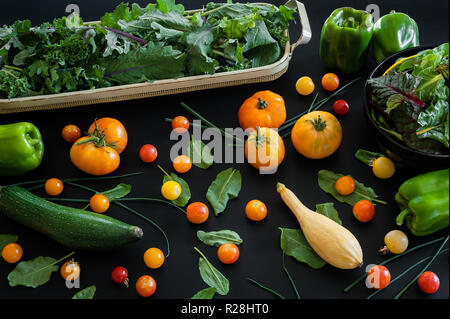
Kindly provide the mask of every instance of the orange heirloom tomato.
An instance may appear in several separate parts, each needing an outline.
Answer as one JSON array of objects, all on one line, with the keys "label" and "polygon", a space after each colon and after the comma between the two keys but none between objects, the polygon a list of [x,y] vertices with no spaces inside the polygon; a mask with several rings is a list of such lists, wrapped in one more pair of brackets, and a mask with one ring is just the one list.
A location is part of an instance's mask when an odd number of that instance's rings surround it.
[{"label": "orange heirloom tomato", "polygon": [[108,144],[114,144],[114,147],[119,155],[122,153],[126,147],[128,142],[128,137],[127,132],[125,128],[121,122],[115,119],[111,118],[102,118],[95,121],[90,127],[87,134],[91,135],[95,134],[96,127],[101,134],[105,135],[105,142]]},{"label": "orange heirloom tomato", "polygon": [[238,117],[241,128],[245,130],[249,128],[265,127],[274,128],[278,128],[286,121],[286,113],[285,102],[281,96],[270,91],[262,91],[256,93],[245,101],[240,108],[238,113]]},{"label": "orange heirloom tomato", "polygon": [[94,141],[88,141],[89,137],[83,137],[74,143],[70,151],[70,157],[73,164],[79,169],[87,174],[99,176],[109,174],[116,170],[119,166],[120,162],[120,157],[114,148],[107,146],[96,145]]},{"label": "orange heirloom tomato", "polygon": [[284,159],[285,155],[285,146],[283,141],[279,134],[274,130],[270,128],[258,128],[251,133],[245,144],[245,155],[249,163],[254,167],[263,171],[272,171],[277,169]]},{"label": "orange heirloom tomato", "polygon": [[307,114],[300,118],[292,129],[291,136],[292,142],[296,150],[305,157],[312,159],[320,159],[325,158],[333,154],[339,147],[342,141],[342,129],[341,125],[334,115],[328,112],[319,111],[315,111]]}]

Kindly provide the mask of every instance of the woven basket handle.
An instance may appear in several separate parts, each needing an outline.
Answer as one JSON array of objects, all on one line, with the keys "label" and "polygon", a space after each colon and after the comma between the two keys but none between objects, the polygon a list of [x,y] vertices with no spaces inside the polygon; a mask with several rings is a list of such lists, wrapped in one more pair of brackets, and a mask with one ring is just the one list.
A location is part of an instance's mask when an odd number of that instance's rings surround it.
[{"label": "woven basket handle", "polygon": [[291,53],[292,55],[295,49],[295,48],[299,46],[304,45],[310,42],[312,35],[311,27],[309,21],[307,13],[304,4],[298,1],[294,0],[291,0],[287,2],[285,6],[290,7],[288,8],[296,9],[299,14],[300,22],[302,29],[301,35],[300,36],[297,42],[291,44]]}]

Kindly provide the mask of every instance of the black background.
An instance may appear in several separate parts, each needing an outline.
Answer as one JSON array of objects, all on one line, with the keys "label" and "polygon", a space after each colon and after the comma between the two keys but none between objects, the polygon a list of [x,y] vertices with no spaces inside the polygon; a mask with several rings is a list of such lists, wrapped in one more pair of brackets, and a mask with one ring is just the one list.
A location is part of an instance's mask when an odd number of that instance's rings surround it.
[{"label": "black background", "polygon": [[[225,212],[215,218],[212,212],[207,223],[199,226],[190,225],[177,210],[151,203],[137,203],[129,205],[156,222],[167,232],[171,245],[171,254],[161,269],[151,270],[144,265],[143,254],[149,247],[158,247],[167,252],[163,236],[149,224],[114,205],[109,212],[111,216],[142,227],[145,234],[144,240],[111,253],[76,252],[75,258],[82,266],[81,288],[97,285],[96,299],[131,299],[138,298],[133,285],[141,275],[148,274],[156,279],[158,287],[153,299],[186,299],[205,287],[198,270],[198,255],[192,247],[197,246],[218,269],[230,280],[230,294],[225,297],[216,295],[216,299],[265,299],[273,296],[249,283],[245,278],[250,277],[290,298],[296,298],[281,265],[280,234],[278,227],[298,228],[297,221],[282,202],[275,190],[276,182],[281,181],[294,191],[305,204],[312,208],[318,203],[334,201],[344,225],[352,231],[363,247],[365,265],[381,262],[386,258],[377,253],[387,232],[397,228],[395,218],[399,211],[394,201],[394,193],[403,181],[418,174],[418,170],[400,169],[392,179],[386,181],[377,179],[368,168],[354,158],[353,154],[358,148],[379,151],[365,121],[363,110],[363,79],[350,88],[343,96],[350,104],[351,110],[347,116],[339,117],[344,129],[343,144],[333,156],[323,160],[309,160],[296,153],[289,140],[286,140],[286,157],[276,175],[261,175],[248,164],[216,164],[206,171],[195,167],[183,177],[189,182],[193,201],[207,202],[205,196],[207,188],[219,172],[231,166],[240,170],[243,176],[243,188],[238,199],[230,201]],[[162,175],[155,164],[145,165],[139,161],[138,152],[141,145],[151,143],[159,149],[158,163],[171,172],[169,152],[174,142],[169,140],[170,127],[163,118],[181,115],[191,116],[178,106],[182,100],[220,127],[237,127],[237,110],[245,99],[260,90],[271,90],[285,97],[289,118],[307,109],[313,97],[300,97],[295,90],[295,82],[300,76],[307,75],[313,78],[321,98],[327,95],[320,87],[321,76],[327,72],[318,55],[320,32],[323,23],[335,7],[348,6],[363,9],[372,2],[380,7],[382,16],[393,9],[407,13],[418,22],[422,45],[437,45],[448,41],[448,1],[403,1],[379,0],[370,2],[360,1],[305,1],[313,33],[313,39],[307,46],[297,48],[286,74],[274,82],[117,103],[79,107],[70,109],[9,115],[0,115],[0,124],[28,121],[37,125],[43,135],[46,151],[42,165],[35,171],[23,177],[12,179],[1,178],[0,184],[54,177],[64,178],[85,176],[70,163],[68,145],[61,139],[60,132],[65,125],[72,123],[86,131],[93,119],[107,116],[119,119],[127,127],[130,142],[122,157],[121,165],[114,175],[143,171],[143,175],[118,181],[94,182],[86,184],[102,191],[114,187],[119,181],[132,184],[132,197],[159,197]],[[364,298],[371,293],[362,282],[347,294],[342,289],[362,273],[363,269],[343,271],[327,266],[317,271],[288,257],[286,264],[299,290],[301,297],[311,299]],[[317,173],[319,169],[328,169],[353,176],[375,190],[389,205],[377,205],[376,219],[366,224],[359,223],[352,215],[351,207],[337,202],[318,188]],[[30,18],[36,24],[64,15],[69,1],[16,1],[3,1],[0,13],[0,24],[9,24],[18,19]],[[7,275],[14,267],[0,260],[0,299],[37,299],[70,298],[76,291],[67,289],[58,273],[45,285],[36,289],[22,287],[9,288]],[[0,233],[19,234],[19,242],[24,249],[23,261],[39,256],[63,257],[71,251],[39,234],[5,218],[0,215]],[[216,248],[208,247],[198,241],[195,232],[200,229],[205,230],[234,229],[244,238],[239,261],[232,265],[221,265],[216,256]],[[449,298],[448,257],[447,253],[438,257],[429,269],[438,274],[441,280],[440,290],[434,295],[425,295],[414,285],[405,293],[404,298]],[[120,1],[77,0],[84,21],[96,20],[107,11],[111,11]],[[269,208],[268,219],[257,223],[251,222],[244,216],[244,207],[248,201],[257,198],[263,200]],[[389,266],[393,278],[420,259],[431,255],[436,248],[432,246],[403,257]],[[127,289],[112,283],[110,276],[111,270],[121,264],[130,272],[131,287]],[[392,298],[419,271],[419,267],[378,295],[377,298]],[[343,84],[360,75],[364,80],[375,65],[372,58],[364,70],[352,76],[340,76]],[[68,198],[87,198],[90,194],[67,186],[62,195]],[[411,247],[431,239],[448,234],[448,229],[424,238],[419,238],[409,235]],[[181,1],[187,9],[200,8],[206,1]],[[292,27],[291,36],[294,41],[299,33],[298,24]],[[328,103],[323,110],[331,110],[332,103]],[[278,6],[286,1],[271,1]],[[135,1],[144,6],[146,1]]]}]

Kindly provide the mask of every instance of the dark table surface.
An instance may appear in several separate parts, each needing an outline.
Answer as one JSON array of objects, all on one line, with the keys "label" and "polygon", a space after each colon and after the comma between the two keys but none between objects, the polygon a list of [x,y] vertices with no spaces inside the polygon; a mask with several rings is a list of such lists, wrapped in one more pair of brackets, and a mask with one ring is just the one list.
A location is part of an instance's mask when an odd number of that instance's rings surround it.
[{"label": "dark table surface", "polygon": [[[376,251],[383,245],[384,234],[396,228],[395,217],[399,211],[394,200],[394,193],[403,181],[420,173],[413,169],[399,169],[391,180],[378,180],[369,169],[352,156],[358,148],[379,151],[365,120],[363,110],[363,79],[341,96],[350,103],[351,111],[346,117],[339,117],[343,127],[343,144],[335,154],[325,160],[309,160],[296,153],[290,141],[286,139],[286,157],[278,172],[273,175],[261,175],[248,164],[216,164],[206,171],[195,167],[183,176],[190,185],[193,201],[207,202],[205,197],[207,188],[221,170],[231,167],[241,170],[243,178],[243,187],[238,199],[230,201],[225,212],[216,217],[212,214],[205,224],[197,226],[189,224],[183,216],[169,207],[150,203],[135,203],[131,206],[157,223],[168,233],[172,252],[163,267],[157,270],[147,269],[143,261],[143,254],[149,247],[158,247],[167,252],[163,237],[154,227],[118,207],[112,207],[108,214],[131,224],[140,225],[145,233],[144,239],[117,251],[97,253],[77,251],[74,257],[82,266],[81,288],[97,285],[96,298],[132,299],[138,297],[134,288],[126,289],[112,283],[110,273],[115,266],[123,265],[129,270],[132,286],[141,275],[148,274],[156,279],[159,288],[153,298],[170,299],[190,298],[196,292],[206,287],[200,276],[198,268],[198,255],[192,247],[198,246],[211,262],[231,281],[229,296],[215,298],[274,298],[270,294],[248,282],[246,278],[250,277],[277,291],[288,298],[296,298],[281,265],[280,234],[278,227],[298,228],[297,221],[281,200],[275,189],[276,182],[281,181],[291,188],[309,208],[321,203],[333,201],[345,226],[351,230],[360,241],[364,254],[365,265],[378,263],[386,259]],[[120,119],[128,130],[129,144],[122,156],[122,162],[115,175],[143,171],[143,175],[121,180],[132,185],[132,197],[159,197],[162,177],[156,164],[145,165],[138,158],[139,147],[150,142],[159,149],[158,164],[171,171],[169,153],[174,141],[170,141],[170,125],[164,122],[164,118],[182,115],[191,116],[180,108],[179,104],[182,100],[220,127],[237,127],[237,110],[245,99],[260,90],[271,90],[285,97],[289,118],[308,109],[313,97],[300,97],[295,90],[295,82],[300,76],[309,75],[315,82],[321,98],[327,96],[320,87],[320,78],[327,72],[318,55],[320,32],[323,23],[333,9],[344,5],[364,9],[371,2],[357,1],[318,0],[305,2],[314,36],[309,44],[296,50],[287,73],[278,80],[268,83],[248,85],[169,96],[51,111],[6,115],[0,115],[0,124],[28,121],[37,125],[42,132],[46,150],[42,165],[35,171],[23,177],[12,179],[2,178],[0,184],[54,177],[78,177],[85,176],[70,163],[69,147],[60,136],[61,129],[70,122],[86,130],[94,118],[109,117]],[[362,282],[347,294],[342,290],[365,270],[340,270],[327,265],[323,269],[315,270],[288,257],[286,264],[303,298],[364,298],[371,293]],[[351,206],[337,202],[317,186],[317,173],[321,168],[352,175],[362,182],[373,187],[383,200],[389,201],[389,205],[377,205],[376,217],[371,223],[361,224],[352,216]],[[393,9],[407,13],[418,22],[422,45],[437,45],[448,41],[448,0],[419,1],[377,0],[382,15]],[[4,2],[0,14],[0,24],[9,24],[18,19],[30,18],[35,24],[64,15],[68,1],[34,1],[17,0]],[[63,257],[71,251],[47,238],[0,215],[0,233],[19,234],[19,242],[24,248],[23,261],[39,256]],[[15,267],[0,260],[0,298],[20,299],[25,298],[70,298],[76,291],[67,289],[59,274],[54,274],[47,284],[36,289],[21,287],[8,287],[7,274]],[[230,229],[237,231],[244,240],[239,261],[232,265],[221,265],[216,256],[216,248],[208,247],[197,240],[196,231]],[[437,258],[429,269],[440,276],[441,286],[438,292],[430,296],[423,294],[415,284],[405,293],[404,298],[449,298],[448,252]],[[77,0],[84,21],[97,20],[105,11],[110,11],[121,1],[98,1]],[[430,256],[437,247],[432,246],[403,257],[389,266],[393,278],[420,259]],[[251,222],[245,217],[244,208],[248,201],[257,198],[262,200],[269,206],[268,219],[257,223]],[[377,296],[377,298],[392,298],[419,270],[419,266]],[[343,84],[356,77],[366,78],[375,65],[372,58],[365,69],[353,76],[340,76]],[[409,233],[410,247],[447,234],[447,229],[426,238],[416,238]],[[87,193],[67,186],[63,194],[66,198],[89,198]],[[106,182],[90,182],[86,184],[102,191],[112,187],[120,181]],[[201,7],[206,1],[181,1],[188,10]],[[299,35],[298,26],[292,26],[292,39]],[[323,110],[331,110],[332,103],[328,103]],[[271,1],[278,6],[285,1]],[[136,1],[144,6],[146,1]]]}]

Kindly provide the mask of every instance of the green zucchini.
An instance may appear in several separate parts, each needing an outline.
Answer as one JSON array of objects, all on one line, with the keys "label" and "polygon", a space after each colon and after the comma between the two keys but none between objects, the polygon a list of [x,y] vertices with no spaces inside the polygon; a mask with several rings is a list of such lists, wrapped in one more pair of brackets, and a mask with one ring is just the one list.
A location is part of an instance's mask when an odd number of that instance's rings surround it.
[{"label": "green zucchini", "polygon": [[61,244],[68,247],[78,250],[110,250],[134,242],[143,237],[143,233],[142,229],[136,226],[132,226],[115,219],[108,216],[70,207],[59,205],[45,200],[18,186],[9,186],[5,187],[0,187],[0,213],[51,238]]}]

